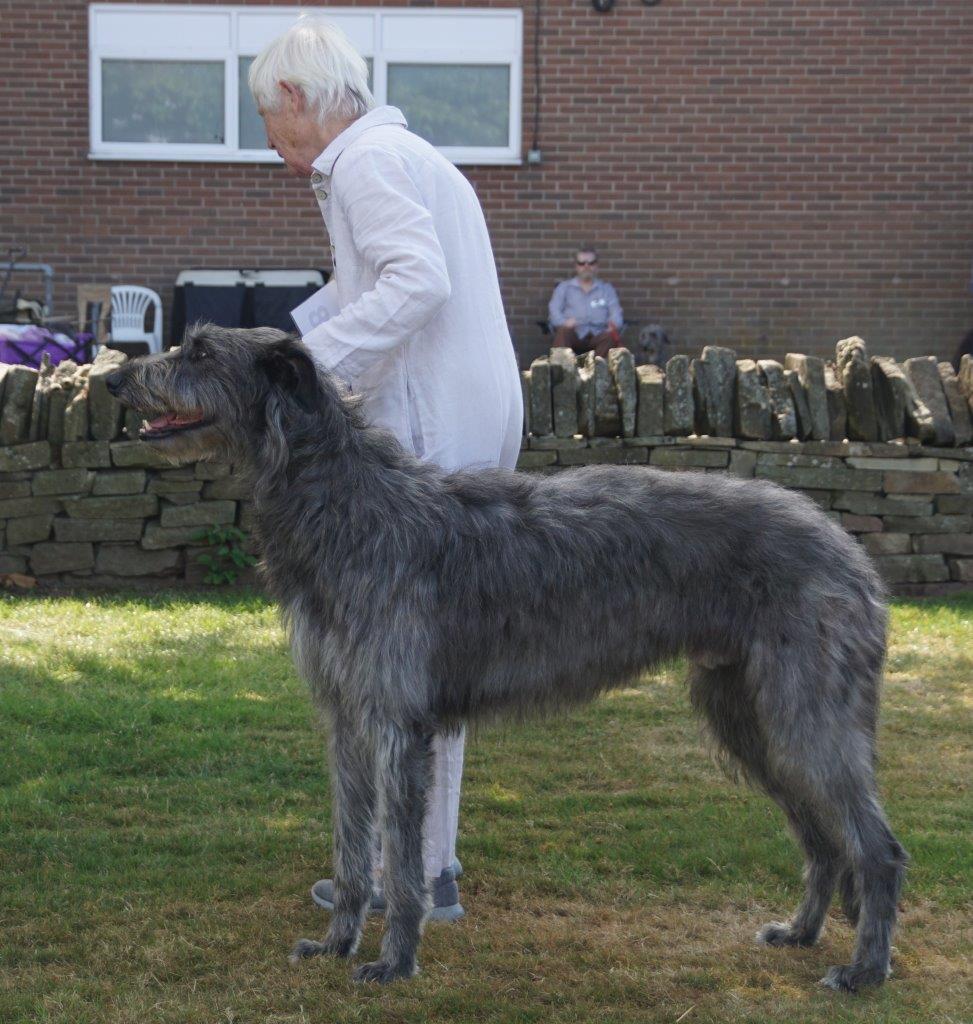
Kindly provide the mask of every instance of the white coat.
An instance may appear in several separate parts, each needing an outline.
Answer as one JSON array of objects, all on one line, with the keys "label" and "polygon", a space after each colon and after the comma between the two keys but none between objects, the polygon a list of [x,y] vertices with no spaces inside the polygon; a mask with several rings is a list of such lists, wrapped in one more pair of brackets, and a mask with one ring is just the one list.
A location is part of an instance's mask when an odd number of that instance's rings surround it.
[{"label": "white coat", "polygon": [[380,107],[357,119],[314,160],[311,182],[331,240],[340,313],[312,329],[303,339],[317,361],[363,396],[365,414],[372,423],[388,428],[415,455],[449,470],[501,465],[513,469],[520,446],[523,413],[519,374],[505,318],[491,245],[479,201],[467,179],[431,145],[407,130],[405,117],[395,107]]}]

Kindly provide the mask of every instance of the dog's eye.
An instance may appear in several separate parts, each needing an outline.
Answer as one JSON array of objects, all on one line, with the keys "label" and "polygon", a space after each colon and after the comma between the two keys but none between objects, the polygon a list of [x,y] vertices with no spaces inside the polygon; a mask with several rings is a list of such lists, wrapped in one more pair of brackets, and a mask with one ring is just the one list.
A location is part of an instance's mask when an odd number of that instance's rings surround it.
[{"label": "dog's eye", "polygon": [[191,356],[193,361],[198,361],[209,358],[209,353],[204,348],[198,346],[193,349]]}]

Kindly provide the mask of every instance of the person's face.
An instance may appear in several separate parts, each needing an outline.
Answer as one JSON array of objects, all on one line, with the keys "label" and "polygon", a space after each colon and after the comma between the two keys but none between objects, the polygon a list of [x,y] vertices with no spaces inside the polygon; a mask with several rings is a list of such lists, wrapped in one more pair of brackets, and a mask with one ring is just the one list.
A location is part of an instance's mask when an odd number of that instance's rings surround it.
[{"label": "person's face", "polygon": [[581,251],[576,254],[575,263],[575,272],[577,277],[583,281],[589,281],[593,280],[597,269],[597,257],[593,252]]},{"label": "person's face", "polygon": [[292,174],[303,177],[309,177],[313,171],[311,163],[327,146],[321,142],[322,126],[309,110],[303,94],[288,83],[280,82],[279,106],[274,110],[257,109],[264,122],[269,147],[279,154]]}]

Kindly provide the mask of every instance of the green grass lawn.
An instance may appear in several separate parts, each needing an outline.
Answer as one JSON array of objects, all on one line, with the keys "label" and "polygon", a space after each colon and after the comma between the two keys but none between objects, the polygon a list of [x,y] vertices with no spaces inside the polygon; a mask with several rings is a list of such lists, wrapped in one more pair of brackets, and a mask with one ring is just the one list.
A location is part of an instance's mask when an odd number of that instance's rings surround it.
[{"label": "green grass lawn", "polygon": [[[707,756],[678,669],[650,676],[564,719],[482,730],[468,742],[461,825],[465,921],[427,928],[419,978],[382,989],[351,985],[349,964],[315,960],[290,968],[285,958],[294,938],[323,933],[326,918],[308,899],[309,886],[329,869],[329,796],[323,736],[291,665],[274,609],[258,596],[0,597],[0,1021],[87,1024],[430,1021],[592,1022],[969,1022],[973,1017],[973,596],[895,604],[882,721],[880,779],[891,822],[914,859],[903,900],[893,980],[879,992],[849,999],[816,987],[827,966],[848,961],[853,933],[836,913],[815,950],[771,950],[752,943],[758,925],[791,912],[801,895],[800,858],[777,810],[764,797],[727,781]],[[375,958],[381,924],[369,925],[358,958]]]}]

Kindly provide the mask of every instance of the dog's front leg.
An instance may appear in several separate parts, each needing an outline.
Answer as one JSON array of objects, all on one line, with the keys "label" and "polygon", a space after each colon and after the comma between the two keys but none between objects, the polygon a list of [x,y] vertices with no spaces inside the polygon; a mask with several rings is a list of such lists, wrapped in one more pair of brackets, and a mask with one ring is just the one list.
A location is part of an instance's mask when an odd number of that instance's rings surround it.
[{"label": "dog's front leg", "polygon": [[354,980],[387,982],[413,976],[417,971],[417,951],[424,919],[429,907],[429,897],[424,874],[422,832],[431,767],[431,734],[389,726],[379,738],[378,773],[383,800],[384,819],[382,825],[384,871],[383,878],[387,905],[386,922],[379,960],[359,967],[354,974]]},{"label": "dog's front leg", "polygon": [[352,956],[359,943],[372,890],[372,853],[376,796],[374,747],[360,734],[353,730],[346,714],[337,708],[333,710],[330,749],[333,802],[334,910],[330,926],[323,942],[302,939],[297,942],[291,955],[292,962],[317,955]]}]

